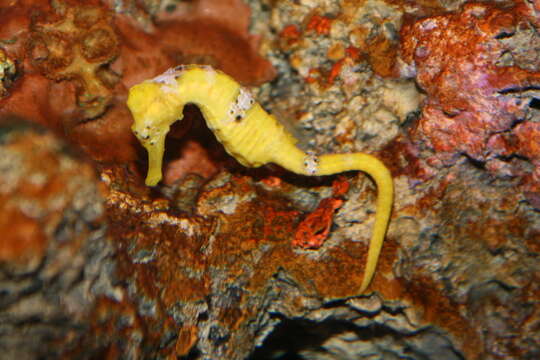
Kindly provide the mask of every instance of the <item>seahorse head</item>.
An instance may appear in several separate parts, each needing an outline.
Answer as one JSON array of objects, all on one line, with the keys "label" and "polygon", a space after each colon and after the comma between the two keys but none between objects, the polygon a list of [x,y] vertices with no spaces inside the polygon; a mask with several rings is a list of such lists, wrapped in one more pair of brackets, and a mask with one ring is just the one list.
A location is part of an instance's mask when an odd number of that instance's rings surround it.
[{"label": "seahorse head", "polygon": [[167,87],[167,92],[163,89],[166,85],[151,81],[146,81],[142,83],[134,86],[130,89],[128,97],[127,104],[134,118],[134,123],[131,128],[137,137],[144,145],[157,137],[163,136],[168,132],[170,125],[178,119],[178,105],[171,87]]},{"label": "seahorse head", "polygon": [[150,186],[154,186],[160,181],[162,176],[161,169],[164,150],[165,138],[169,130],[172,123],[179,119],[182,115],[177,98],[175,89],[171,84],[154,81],[146,81],[132,87],[129,91],[127,103],[134,119],[132,130],[135,135],[148,152],[149,160],[149,166],[146,184]]}]

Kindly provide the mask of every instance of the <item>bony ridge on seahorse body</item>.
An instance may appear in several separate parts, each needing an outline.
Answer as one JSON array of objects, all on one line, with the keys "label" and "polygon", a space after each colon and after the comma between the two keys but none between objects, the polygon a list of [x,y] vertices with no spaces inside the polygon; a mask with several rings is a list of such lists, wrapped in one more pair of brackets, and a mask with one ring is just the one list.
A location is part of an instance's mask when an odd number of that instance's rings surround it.
[{"label": "bony ridge on seahorse body", "polygon": [[378,188],[375,223],[369,247],[366,267],[360,289],[360,294],[367,288],[374,274],[389,220],[393,199],[393,182],[390,172],[381,161],[370,155],[364,153],[315,155],[305,153],[295,145],[296,139],[271,115],[266,112],[253,98],[250,92],[227,75],[208,66],[188,65],[169,69],[163,74],[134,86],[130,89],[127,104],[134,118],[133,132],[148,152],[149,164],[146,185],[155,186],[162,178],[162,162],[164,151],[165,138],[172,123],[182,119],[184,105],[190,103],[197,105],[201,111],[208,126],[223,145],[227,152],[246,167],[257,167],[269,163],[275,163],[294,173],[311,176],[328,175],[354,170],[365,172],[372,177]]}]

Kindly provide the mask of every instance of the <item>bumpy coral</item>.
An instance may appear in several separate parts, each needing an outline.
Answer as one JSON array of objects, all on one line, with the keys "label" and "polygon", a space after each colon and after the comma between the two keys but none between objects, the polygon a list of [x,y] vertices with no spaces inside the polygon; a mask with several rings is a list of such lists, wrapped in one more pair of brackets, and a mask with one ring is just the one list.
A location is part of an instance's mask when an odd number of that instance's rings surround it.
[{"label": "bumpy coral", "polygon": [[105,8],[91,4],[76,3],[72,5],[68,2],[57,1],[53,4],[54,13],[47,14],[48,19],[34,21],[31,27],[27,47],[31,62],[43,75],[54,81],[69,80],[77,81],[77,102],[82,111],[83,119],[91,119],[103,114],[112,101],[112,89],[118,81],[118,76],[106,66],[115,59],[118,54],[118,38],[112,27],[112,14]]},{"label": "bumpy coral", "polygon": [[[427,93],[428,97],[413,133],[415,141],[424,141],[438,153],[432,164],[442,161],[447,164],[455,162],[457,156],[464,154],[476,161],[484,163],[487,168],[497,174],[516,176],[528,171],[514,158],[525,157],[538,167],[540,163],[539,152],[534,151],[540,142],[536,129],[537,119],[533,119],[535,111],[531,105],[534,89],[540,88],[540,69],[537,63],[519,61],[520,54],[511,48],[506,40],[528,29],[532,24],[527,20],[534,17],[526,2],[510,7],[499,7],[492,5],[476,3],[467,4],[457,13],[430,17],[405,24],[401,31],[403,37],[402,56],[405,63],[401,70],[404,75],[415,75],[418,83]],[[537,38],[538,34],[531,31],[529,39]],[[533,130],[524,138],[523,129]]]}]

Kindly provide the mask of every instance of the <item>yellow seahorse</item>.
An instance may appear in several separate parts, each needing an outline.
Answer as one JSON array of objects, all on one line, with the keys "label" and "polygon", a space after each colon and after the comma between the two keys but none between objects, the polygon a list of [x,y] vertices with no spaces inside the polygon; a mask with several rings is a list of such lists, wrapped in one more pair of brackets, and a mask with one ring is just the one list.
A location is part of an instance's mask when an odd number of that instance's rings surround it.
[{"label": "yellow seahorse", "polygon": [[208,126],[223,145],[226,151],[246,167],[257,167],[269,163],[275,163],[295,173],[309,176],[330,175],[352,170],[360,170],[373,177],[378,189],[375,223],[369,247],[366,267],[360,289],[360,293],[365,291],[373,277],[388,224],[393,200],[393,182],[390,172],[381,161],[370,155],[362,153],[316,155],[304,152],[295,145],[296,139],[271,115],[266,112],[254,99],[249,90],[241,86],[229,76],[208,66],[188,65],[169,69],[163,74],[134,86],[130,89],[127,103],[134,117],[133,132],[148,152],[149,166],[146,181],[147,186],[155,186],[162,178],[162,162],[164,151],[165,138],[172,123],[182,119],[184,105],[190,103],[197,105],[200,109]]}]

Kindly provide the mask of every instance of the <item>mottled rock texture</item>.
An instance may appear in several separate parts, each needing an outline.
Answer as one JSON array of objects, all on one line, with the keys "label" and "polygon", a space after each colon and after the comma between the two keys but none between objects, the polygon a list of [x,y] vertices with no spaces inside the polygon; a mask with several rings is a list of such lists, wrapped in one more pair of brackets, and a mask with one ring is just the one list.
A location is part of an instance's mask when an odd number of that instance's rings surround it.
[{"label": "mottled rock texture", "polygon": [[112,257],[113,250],[106,238],[102,187],[97,180],[97,175],[93,167],[74,153],[63,143],[49,132],[29,126],[19,119],[8,122],[4,119],[0,125],[0,262],[0,341],[1,357],[7,359],[57,358],[75,345],[90,329],[89,320],[100,297],[116,297],[122,290],[116,291],[112,285],[115,262]]},{"label": "mottled rock texture", "polygon": [[[420,117],[412,132],[415,141],[424,142],[437,153],[430,160],[434,166],[452,163],[461,156],[465,155],[480,163],[496,176],[524,178],[527,190],[538,194],[540,178],[538,106],[534,105],[534,96],[538,97],[540,93],[540,64],[538,51],[531,51],[529,47],[538,49],[538,37],[533,35],[534,29],[532,20],[538,16],[531,3],[523,2],[510,7],[499,7],[476,3],[464,5],[462,11],[449,15],[434,16],[419,21],[406,23],[402,28],[402,56],[405,63],[400,70],[405,74],[414,74],[417,83],[428,95]],[[530,44],[520,44],[522,36],[530,39]]]},{"label": "mottled rock texture", "polygon": [[[0,4],[0,285],[0,350],[7,359],[361,359],[536,359],[540,357],[540,262],[539,127],[540,5],[533,1],[466,3],[462,1],[280,0],[15,1]],[[194,107],[187,109],[183,121],[174,125],[167,146],[164,183],[153,189],[143,186],[146,156],[130,132],[131,118],[124,104],[128,87],[176,63],[203,62],[220,68],[253,89],[259,100],[297,136],[303,148],[319,153],[365,151],[379,156],[394,174],[396,196],[393,215],[374,280],[366,294],[358,294],[372,225],[376,190],[369,177],[354,173],[321,178],[295,176],[275,167],[247,170],[226,155]]]}]

